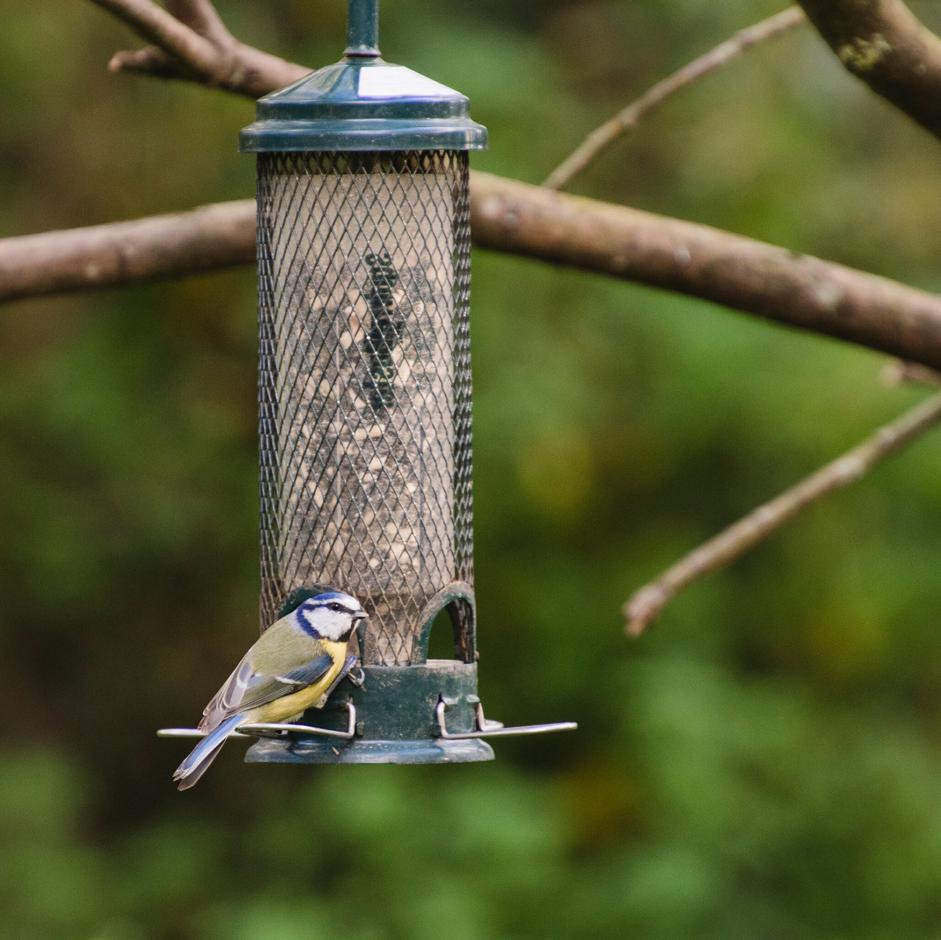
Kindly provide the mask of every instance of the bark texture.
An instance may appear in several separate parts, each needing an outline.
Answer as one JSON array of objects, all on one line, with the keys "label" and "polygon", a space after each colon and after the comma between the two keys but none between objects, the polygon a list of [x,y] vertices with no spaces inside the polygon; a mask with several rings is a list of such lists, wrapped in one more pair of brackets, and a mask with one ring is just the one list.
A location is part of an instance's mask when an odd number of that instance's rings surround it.
[{"label": "bark texture", "polygon": [[472,227],[477,244],[677,291],[757,315],[782,324],[847,340],[937,368],[941,365],[941,297],[870,274],[701,225],[587,199],[550,192],[540,188],[478,173],[472,183]]},{"label": "bark texture", "polygon": [[800,0],[800,4],[813,24],[846,68],[870,87],[936,136],[941,137],[941,40],[918,19],[901,0]]},{"label": "bark texture", "polygon": [[254,259],[255,208],[253,200],[241,200],[198,208],[190,211],[102,225],[0,239],[0,300],[96,288],[198,273],[250,262]]}]

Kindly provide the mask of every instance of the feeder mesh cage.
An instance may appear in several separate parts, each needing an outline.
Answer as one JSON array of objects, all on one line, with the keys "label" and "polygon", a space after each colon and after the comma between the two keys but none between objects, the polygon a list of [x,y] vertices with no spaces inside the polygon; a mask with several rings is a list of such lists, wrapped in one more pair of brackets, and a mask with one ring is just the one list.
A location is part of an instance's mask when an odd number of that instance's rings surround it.
[{"label": "feeder mesh cage", "polygon": [[260,386],[261,615],[263,626],[274,622],[291,592],[314,585],[332,585],[359,597],[371,616],[361,649],[364,664],[407,665],[430,600],[452,582],[472,582],[471,395],[469,320],[470,239],[467,152],[440,150],[392,152],[262,153],[258,159]]}]

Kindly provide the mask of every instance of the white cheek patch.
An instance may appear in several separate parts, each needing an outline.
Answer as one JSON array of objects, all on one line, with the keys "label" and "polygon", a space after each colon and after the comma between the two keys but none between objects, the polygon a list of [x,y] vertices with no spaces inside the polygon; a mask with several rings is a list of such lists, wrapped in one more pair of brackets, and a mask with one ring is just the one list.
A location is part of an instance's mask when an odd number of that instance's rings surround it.
[{"label": "white cheek patch", "polygon": [[336,641],[350,628],[350,615],[344,612],[336,612],[325,609],[318,611],[315,620],[315,624],[321,635],[328,639]]}]

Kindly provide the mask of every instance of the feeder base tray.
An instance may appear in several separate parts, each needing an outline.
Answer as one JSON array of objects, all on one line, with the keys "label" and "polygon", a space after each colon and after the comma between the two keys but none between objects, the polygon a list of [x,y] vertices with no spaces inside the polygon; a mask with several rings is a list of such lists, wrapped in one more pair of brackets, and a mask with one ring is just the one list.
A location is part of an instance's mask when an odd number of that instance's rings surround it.
[{"label": "feeder base tray", "polygon": [[[355,686],[344,680],[323,711],[312,710],[305,715],[304,723],[338,732],[350,731],[352,735],[348,740],[302,733],[293,733],[261,738],[247,751],[246,761],[250,763],[295,763],[299,764],[454,763],[493,760],[493,751],[487,743],[478,739],[445,739],[438,731],[435,716],[439,701],[443,698],[450,702],[456,732],[474,731],[477,703],[477,664],[448,660],[432,660],[419,665],[401,666],[364,666],[362,686]],[[351,720],[350,706],[356,709]]]},{"label": "feeder base tray", "polygon": [[296,735],[293,740],[263,739],[255,743],[248,751],[245,759],[247,763],[350,764],[420,764],[489,761],[495,757],[490,745],[481,740],[356,740],[348,743],[325,740],[299,739]]}]

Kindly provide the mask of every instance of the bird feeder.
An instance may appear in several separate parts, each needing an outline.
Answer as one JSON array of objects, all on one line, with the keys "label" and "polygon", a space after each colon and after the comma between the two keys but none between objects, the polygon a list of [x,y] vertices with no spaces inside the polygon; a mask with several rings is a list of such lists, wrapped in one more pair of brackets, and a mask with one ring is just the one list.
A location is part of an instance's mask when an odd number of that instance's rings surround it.
[{"label": "bird feeder", "polygon": [[[260,365],[261,620],[263,627],[327,586],[357,596],[371,616],[360,639],[361,684],[343,680],[323,711],[309,711],[306,723],[262,737],[247,753],[250,762],[346,763],[479,761],[494,757],[484,736],[573,728],[551,724],[510,729],[485,718],[478,696],[472,549],[471,388],[469,321],[470,250],[468,152],[486,146],[486,128],[471,121],[465,96],[378,55],[376,0],[349,0],[348,46],[342,60],[258,101],[256,121],[241,134],[241,150],[257,153],[257,216]],[[428,660],[429,633],[438,615],[447,611],[453,632],[455,659]]]}]

